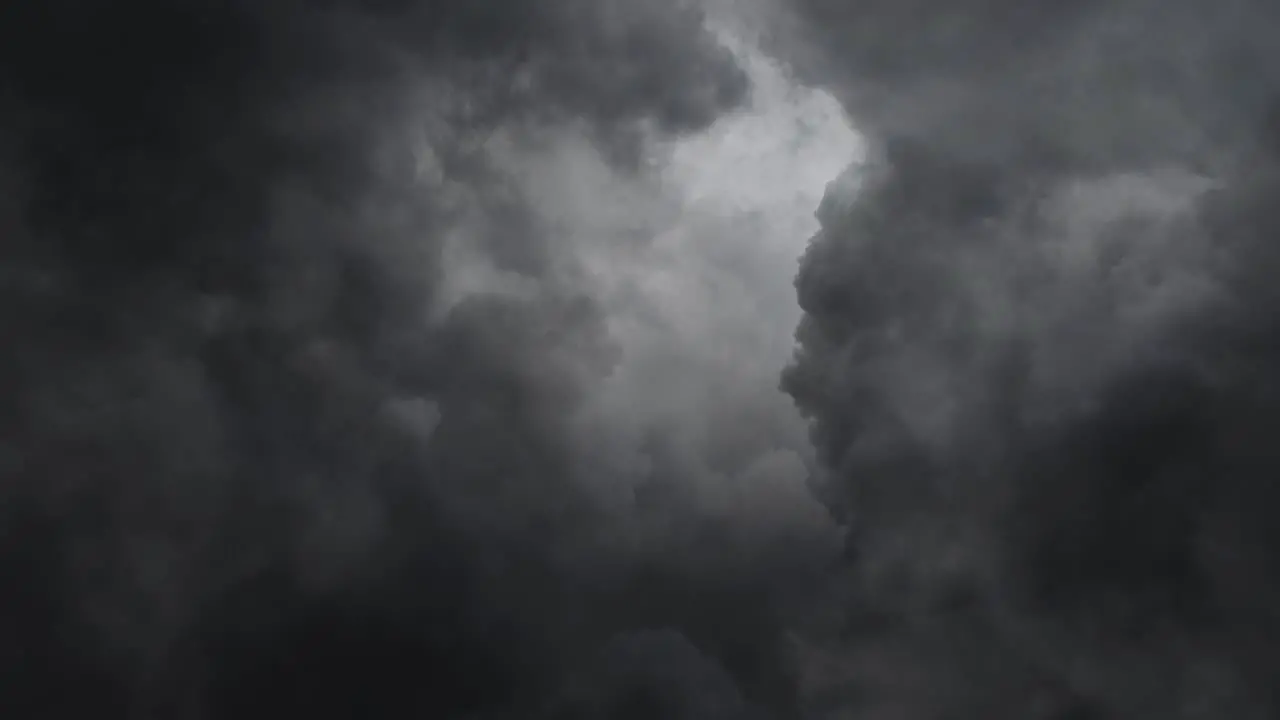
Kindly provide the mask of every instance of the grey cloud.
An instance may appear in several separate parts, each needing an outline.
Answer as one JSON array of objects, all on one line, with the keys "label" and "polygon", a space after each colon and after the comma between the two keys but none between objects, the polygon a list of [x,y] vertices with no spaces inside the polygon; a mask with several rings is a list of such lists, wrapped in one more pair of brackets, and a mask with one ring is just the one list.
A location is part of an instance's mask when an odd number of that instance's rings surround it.
[{"label": "grey cloud", "polygon": [[[785,713],[792,700],[772,579],[756,568],[720,568],[726,552],[683,567],[652,548],[613,542],[623,521],[600,508],[580,474],[602,468],[583,461],[572,419],[618,358],[597,300],[558,274],[561,249],[522,188],[509,189],[486,144],[504,133],[530,143],[549,125],[581,127],[625,175],[647,141],[701,128],[746,96],[742,70],[703,30],[696,6],[676,3],[515,2],[61,2],[7,5],[0,13],[0,140],[5,155],[0,332],[4,584],[0,703],[6,716],[229,717],[426,715],[520,717],[550,701],[617,636],[667,627],[695,682],[722,696],[716,707],[766,706]],[[459,268],[445,250],[462,227],[468,251],[533,291],[448,293]],[[672,499],[652,512],[698,524],[694,512]]]},{"label": "grey cloud", "polygon": [[[1276,23],[1269,4],[1123,3],[794,4],[820,48],[796,64],[833,85],[875,150],[851,178],[858,188],[833,187],[796,282],[803,310],[797,356],[783,383],[809,418],[829,501],[850,523],[847,640],[826,642],[835,659],[823,685],[838,711],[862,711],[869,717],[1265,717],[1274,713],[1275,654],[1265,650],[1275,619],[1260,608],[1272,591],[1271,500],[1257,479],[1274,473],[1275,454],[1258,441],[1276,426],[1271,375],[1274,300],[1262,279],[1275,271],[1266,236],[1273,214],[1263,199],[1275,190],[1273,54],[1262,38]],[[1006,668],[984,677],[976,667]]]},{"label": "grey cloud", "polygon": [[[1221,163],[1221,149],[1250,131],[1250,122],[1267,104],[1272,83],[1266,28],[1275,21],[1269,9],[1247,0],[1207,8],[1194,3],[1169,4],[1140,2],[1021,3],[985,2],[943,7],[928,3],[843,3],[803,0],[793,4],[812,25],[822,50],[807,53],[817,58],[798,63],[807,71],[836,85],[863,130],[877,136],[905,136],[977,159],[1013,153],[1027,159],[1108,167],[1178,161]],[[1232,95],[1232,103],[1219,102],[1224,92]]]}]

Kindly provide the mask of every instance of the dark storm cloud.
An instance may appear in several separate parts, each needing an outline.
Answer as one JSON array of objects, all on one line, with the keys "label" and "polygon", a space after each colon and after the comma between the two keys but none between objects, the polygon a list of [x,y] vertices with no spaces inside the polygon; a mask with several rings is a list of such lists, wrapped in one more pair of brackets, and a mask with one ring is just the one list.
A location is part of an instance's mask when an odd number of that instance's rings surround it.
[{"label": "dark storm cloud", "polygon": [[1268,717],[1274,714],[1276,553],[1274,476],[1280,459],[1268,440],[1280,420],[1275,390],[1275,252],[1271,247],[1280,164],[1275,149],[1276,56],[1269,39],[1280,19],[1268,3],[838,3],[796,2],[815,49],[796,55],[798,67],[833,86],[873,148],[869,161],[831,189],[796,283],[805,317],[797,334],[801,348],[783,383],[809,417],[830,503],[851,525],[847,640],[813,653],[816,698],[868,718],[1013,717],[1059,718]]},{"label": "dark storm cloud", "polygon": [[[607,698],[595,687],[585,708],[628,702],[627,682],[660,686],[672,668],[698,688],[662,688],[660,707],[712,708],[721,717],[741,717],[753,703],[784,708],[790,693],[771,596],[693,564],[677,565],[610,546],[614,522],[575,484],[568,420],[591,379],[605,375],[615,358],[595,303],[549,281],[535,297],[478,296],[442,301],[444,237],[455,222],[457,192],[480,194],[488,224],[476,244],[497,265],[539,281],[549,249],[546,231],[474,149],[497,127],[577,122],[620,159],[633,159],[636,137],[697,129],[743,97],[742,73],[703,30],[693,5],[608,2],[247,2],[208,0],[101,2],[8,3],[0,13],[0,251],[2,525],[0,711],[8,717],[229,717],[536,716],[578,712],[567,682],[599,663],[620,689]],[[675,628],[650,639],[649,626]]]},{"label": "dark storm cloud", "polygon": [[[929,2],[840,3],[823,0],[800,0],[794,4],[812,24],[818,50],[801,53],[801,70],[832,82],[864,132],[915,139],[973,159],[1042,152],[1041,162],[1053,160],[1104,168],[1166,162],[1175,157],[1209,164],[1221,162],[1222,147],[1252,130],[1251,120],[1266,109],[1276,74],[1269,59],[1272,11],[1250,0],[1221,3],[1210,11],[1196,4],[1091,0],[1075,3],[985,1],[941,7]],[[1230,104],[1220,102],[1225,93],[1233,97]]]}]

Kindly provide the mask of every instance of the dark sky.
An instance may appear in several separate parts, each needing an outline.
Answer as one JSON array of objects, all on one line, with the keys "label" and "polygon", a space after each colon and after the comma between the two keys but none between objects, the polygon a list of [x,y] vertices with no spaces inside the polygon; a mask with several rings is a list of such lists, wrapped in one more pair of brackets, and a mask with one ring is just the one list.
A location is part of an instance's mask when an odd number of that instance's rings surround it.
[{"label": "dark sky", "polygon": [[838,645],[850,670],[843,677],[854,717],[1257,718],[1274,716],[1276,544],[1272,474],[1277,468],[1274,332],[1274,195],[1277,190],[1275,8],[1262,2],[844,3],[811,0],[798,5],[818,22],[802,66],[835,89],[872,146],[856,196],[833,191],[820,214],[823,227],[803,259],[796,290],[806,314],[797,336],[801,348],[783,383],[809,417],[833,505],[851,519],[858,629]]},{"label": "dark sky", "polygon": [[[13,0],[0,12],[0,716],[16,718],[448,718],[482,720],[859,718],[865,720],[1272,718],[1280,709],[1271,678],[1280,669],[1274,429],[1280,417],[1271,230],[1280,181],[1278,11],[1261,0],[1090,0],[1083,2],[808,0],[709,5],[746,23],[794,81],[832,93],[868,146],[816,210],[821,226],[796,266],[743,256],[768,224],[719,224],[689,262],[695,278],[795,277],[795,292],[759,323],[800,314],[794,361],[767,373],[736,331],[751,324],[721,290],[690,294],[681,331],[658,335],[641,366],[622,323],[646,312],[599,290],[600,263],[626,264],[674,223],[700,228],[659,192],[663,152],[757,106],[762,91],[691,0],[278,0]],[[740,171],[763,188],[734,198],[787,192],[769,171]],[[685,401],[652,399],[677,386]]]}]

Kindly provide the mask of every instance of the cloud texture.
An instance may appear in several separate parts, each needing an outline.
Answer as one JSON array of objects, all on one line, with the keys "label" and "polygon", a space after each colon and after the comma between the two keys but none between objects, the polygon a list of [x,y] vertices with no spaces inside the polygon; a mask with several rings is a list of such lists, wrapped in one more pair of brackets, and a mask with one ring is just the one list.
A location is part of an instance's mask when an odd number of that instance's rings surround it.
[{"label": "cloud texture", "polygon": [[[762,364],[716,389],[732,428],[661,385],[675,369],[706,379],[733,362],[704,360],[703,325],[674,326],[674,312],[725,313],[685,294],[670,303],[619,262],[661,264],[654,236],[682,232],[683,200],[650,161],[675,152],[673,142],[750,103],[747,74],[692,4],[600,2],[96,2],[8,4],[0,14],[2,362],[3,586],[0,712],[10,717],[483,717],[730,717],[789,712],[795,693],[780,617],[794,578],[811,576],[831,538],[822,512],[804,492],[803,432]],[[738,476],[776,494],[762,503],[734,490]],[[702,213],[715,236],[736,232],[714,213]]]},{"label": "cloud texture", "polygon": [[800,350],[783,383],[809,417],[830,503],[849,519],[852,551],[846,640],[833,643],[824,688],[843,717],[1253,718],[1275,713],[1272,593],[1276,590],[1272,476],[1280,459],[1269,446],[1280,408],[1273,396],[1274,297],[1263,278],[1275,272],[1270,198],[1276,191],[1274,52],[1264,38],[1276,25],[1276,11],[1265,3],[884,3],[827,3],[797,2],[802,24],[825,42],[796,53],[797,63],[834,88],[872,144],[869,159],[832,187],[820,213],[824,226],[805,255],[796,286],[805,315],[798,332]]},{"label": "cloud texture", "polygon": [[414,1],[46,0],[0,9],[0,638],[0,714],[17,718],[439,717],[464,719],[729,718],[1266,718],[1276,714],[1275,448],[1273,195],[1280,186],[1274,8],[1260,0],[1027,2]]}]

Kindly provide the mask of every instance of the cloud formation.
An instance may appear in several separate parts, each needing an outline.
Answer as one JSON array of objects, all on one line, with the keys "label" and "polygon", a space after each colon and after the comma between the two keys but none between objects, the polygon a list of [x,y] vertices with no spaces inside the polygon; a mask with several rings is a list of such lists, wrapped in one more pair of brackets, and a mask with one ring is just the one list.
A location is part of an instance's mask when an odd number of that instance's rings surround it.
[{"label": "cloud formation", "polygon": [[[702,357],[728,306],[665,305],[635,277],[602,277],[629,255],[657,264],[654,236],[664,231],[726,237],[737,231],[712,211],[701,213],[709,232],[682,227],[683,195],[646,162],[752,100],[741,60],[709,31],[697,4],[598,2],[299,2],[59,0],[0,9],[0,209],[3,467],[3,602],[0,711],[12,718],[62,716],[236,718],[296,716],[585,717],[642,715],[743,717],[792,712],[795,689],[780,616],[794,581],[817,572],[831,530],[802,489],[804,440],[763,363],[714,390],[724,405],[714,416],[674,396],[639,410],[651,372],[677,368],[706,380],[735,362]],[[780,498],[743,511],[730,479],[740,476]],[[708,312],[708,324],[676,328],[676,313]],[[752,257],[726,283],[762,268]],[[759,340],[726,337],[741,349]]]},{"label": "cloud formation", "polygon": [[1274,713],[1271,595],[1276,587],[1270,477],[1278,461],[1267,440],[1280,409],[1272,395],[1274,300],[1261,279],[1274,272],[1267,198],[1276,188],[1274,53],[1263,37],[1278,19],[1272,6],[1246,0],[1211,6],[1198,3],[833,3],[801,0],[799,25],[820,45],[791,48],[797,63],[841,98],[872,148],[868,159],[830,189],[796,283],[803,318],[797,356],[783,383],[810,418],[826,496],[851,527],[846,639],[813,651],[815,699],[866,718],[1015,717],[1076,718],[1267,717]]},{"label": "cloud formation", "polygon": [[1274,451],[1272,198],[1279,178],[1273,8],[1259,0],[1218,2],[790,2],[444,1],[51,0],[0,9],[0,533],[1,712],[13,717],[193,718],[417,715],[452,718],[1264,718],[1275,713]]}]

